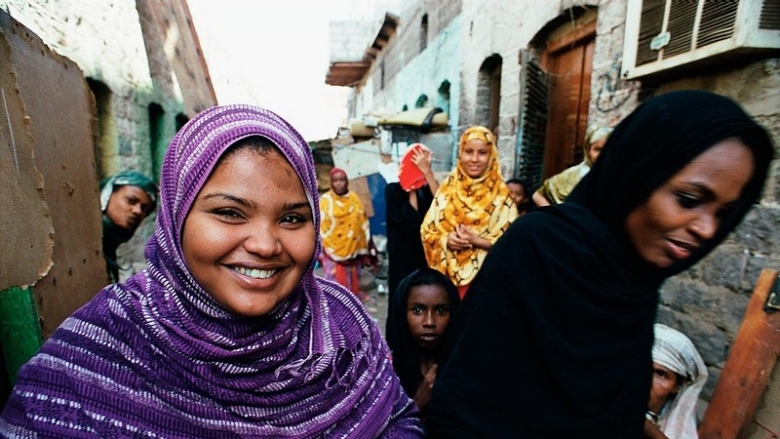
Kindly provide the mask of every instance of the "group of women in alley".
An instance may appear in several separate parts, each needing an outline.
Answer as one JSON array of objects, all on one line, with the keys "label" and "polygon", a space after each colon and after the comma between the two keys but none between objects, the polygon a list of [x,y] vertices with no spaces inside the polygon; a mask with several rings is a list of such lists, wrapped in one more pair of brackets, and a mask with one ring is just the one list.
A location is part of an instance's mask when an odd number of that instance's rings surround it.
[{"label": "group of women in alley", "polygon": [[[0,418],[0,437],[178,437],[473,438],[642,437],[646,430],[654,369],[679,375],[663,403],[652,405],[660,427],[668,406],[691,405],[686,389],[702,379],[658,358],[664,369],[654,367],[655,316],[660,282],[703,258],[733,230],[760,196],[774,152],[768,133],[730,99],[702,91],[675,91],[645,101],[613,130],[597,161],[562,204],[536,209],[520,216],[499,173],[495,142],[490,131],[474,127],[463,134],[460,162],[435,193],[422,223],[421,241],[430,266],[411,273],[397,288],[406,296],[406,322],[398,322],[394,345],[403,346],[403,332],[411,333],[420,349],[411,363],[402,364],[356,296],[339,284],[313,275],[321,244],[317,188],[311,150],[292,126],[268,110],[242,105],[219,106],[202,112],[185,125],[170,145],[162,167],[158,216],[146,250],[148,267],[125,281],[109,285],[63,323],[19,373],[16,386]],[[446,334],[426,323],[427,314],[452,314]],[[475,196],[476,205],[463,202],[461,192]]]}]

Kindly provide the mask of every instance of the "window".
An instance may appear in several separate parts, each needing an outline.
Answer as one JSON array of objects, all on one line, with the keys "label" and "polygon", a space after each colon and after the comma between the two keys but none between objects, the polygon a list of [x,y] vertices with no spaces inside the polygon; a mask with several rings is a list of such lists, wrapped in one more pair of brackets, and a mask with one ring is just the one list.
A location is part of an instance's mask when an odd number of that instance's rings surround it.
[{"label": "window", "polygon": [[427,46],[428,34],[428,14],[424,14],[421,21],[420,30],[420,54],[425,50]]}]

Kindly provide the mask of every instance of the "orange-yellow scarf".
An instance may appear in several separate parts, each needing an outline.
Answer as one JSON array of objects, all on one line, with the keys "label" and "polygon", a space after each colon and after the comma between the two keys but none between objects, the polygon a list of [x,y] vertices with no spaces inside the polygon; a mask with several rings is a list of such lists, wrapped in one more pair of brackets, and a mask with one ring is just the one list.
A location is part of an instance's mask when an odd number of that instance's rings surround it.
[{"label": "orange-yellow scarf", "polygon": [[480,236],[493,243],[500,237],[518,215],[516,207],[510,196],[510,192],[501,175],[498,162],[498,154],[493,135],[486,127],[475,126],[465,131],[460,140],[459,150],[462,151],[466,142],[478,137],[492,148],[488,168],[484,174],[477,178],[471,178],[461,167],[460,163],[446,178],[439,188],[421,226],[421,235],[425,253],[429,266],[445,274],[458,286],[465,286],[472,282],[488,251],[476,248],[452,252],[446,245],[448,235],[453,232],[458,224],[464,224]]},{"label": "orange-yellow scarf", "polygon": [[354,191],[348,191],[346,195],[341,196],[330,190],[320,196],[321,222],[321,233],[324,252],[335,261],[347,261],[368,253],[368,245],[370,234],[369,222],[359,197]]}]

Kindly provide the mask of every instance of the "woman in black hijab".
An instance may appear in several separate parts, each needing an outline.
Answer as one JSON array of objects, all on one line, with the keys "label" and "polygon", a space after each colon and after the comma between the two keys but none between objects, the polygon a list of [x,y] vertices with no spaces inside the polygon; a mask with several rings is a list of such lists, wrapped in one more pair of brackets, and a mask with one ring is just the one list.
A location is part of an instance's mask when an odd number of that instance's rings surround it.
[{"label": "woman in black hijab", "polygon": [[759,197],[774,153],[767,132],[730,99],[703,91],[675,91],[646,101],[616,127],[596,164],[564,204],[538,209],[519,218],[493,247],[472,286],[453,329],[458,333],[446,366],[439,371],[428,410],[427,426],[432,437],[461,438],[641,438],[651,379],[653,329],[660,286],[664,279],[692,266],[716,246],[732,231]]}]

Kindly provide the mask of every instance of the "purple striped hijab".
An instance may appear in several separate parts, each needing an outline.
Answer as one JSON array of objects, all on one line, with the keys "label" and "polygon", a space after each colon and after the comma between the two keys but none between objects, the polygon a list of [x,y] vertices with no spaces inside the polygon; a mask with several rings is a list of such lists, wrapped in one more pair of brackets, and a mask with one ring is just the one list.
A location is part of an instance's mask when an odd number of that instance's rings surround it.
[{"label": "purple striped hijab", "polygon": [[263,136],[275,143],[301,178],[319,230],[316,179],[310,148],[292,126],[270,111],[240,104],[207,109],[184,126],[172,141],[163,164],[160,189],[160,205],[155,231],[145,248],[149,267],[124,282],[107,286],[93,300],[69,317],[18,375],[18,381],[0,418],[0,437],[48,437],[295,438],[314,437],[337,438],[408,438],[423,437],[415,407],[400,387],[379,329],[352,293],[313,274],[313,262],[295,290],[271,312],[260,318],[239,317],[226,311],[197,284],[185,264],[181,246],[181,232],[190,207],[221,156],[230,145],[247,136]]}]

